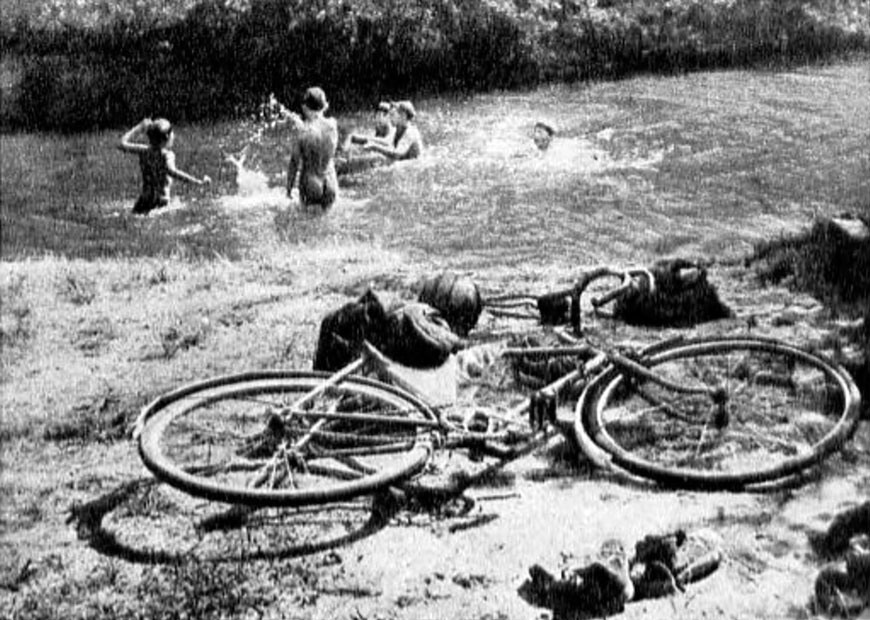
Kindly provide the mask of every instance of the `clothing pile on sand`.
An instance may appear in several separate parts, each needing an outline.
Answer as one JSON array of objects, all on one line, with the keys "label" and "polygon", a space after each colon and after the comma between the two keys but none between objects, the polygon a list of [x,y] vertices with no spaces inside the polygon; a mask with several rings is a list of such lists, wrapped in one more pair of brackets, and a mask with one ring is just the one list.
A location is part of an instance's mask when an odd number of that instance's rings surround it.
[{"label": "clothing pile on sand", "polygon": [[622,542],[614,540],[605,541],[598,559],[580,568],[564,571],[558,579],[539,565],[533,565],[529,571],[529,578],[520,588],[519,594],[531,604],[553,610],[555,620],[579,620],[583,618],[596,618],[623,612],[628,602],[674,595],[685,590],[686,586],[712,574],[722,561],[721,542],[715,533],[704,530],[687,535],[683,529],[661,535],[648,535],[636,543],[634,556],[629,559]]},{"label": "clothing pile on sand", "polygon": [[363,353],[365,341],[369,343],[393,361],[412,368],[435,368],[463,346],[462,338],[475,326],[482,310],[482,300],[477,286],[467,278],[446,272],[423,281],[418,301],[397,303],[387,307],[374,291],[370,290],[357,299],[328,314],[322,321],[314,361],[315,370],[335,371],[352,362]]},{"label": "clothing pile on sand", "polygon": [[838,514],[824,533],[812,537],[811,541],[818,556],[833,560],[821,569],[815,583],[815,604],[817,611],[834,616],[852,618],[857,616],[870,607],[870,500]]}]

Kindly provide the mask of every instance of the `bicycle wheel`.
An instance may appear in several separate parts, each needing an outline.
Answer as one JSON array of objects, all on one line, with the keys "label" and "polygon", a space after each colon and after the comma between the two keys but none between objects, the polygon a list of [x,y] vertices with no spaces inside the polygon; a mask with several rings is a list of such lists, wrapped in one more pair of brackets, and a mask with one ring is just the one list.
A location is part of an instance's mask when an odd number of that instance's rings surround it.
[{"label": "bicycle wheel", "polygon": [[319,386],[332,375],[316,371],[267,371],[226,376],[185,386],[154,401],[142,411],[138,445],[141,459],[157,478],[191,495],[217,501],[254,506],[298,506],[328,503],[367,494],[413,475],[422,469],[433,450],[426,432],[441,428],[435,413],[420,400],[402,390],[375,380],[351,376],[295,409],[292,404]]},{"label": "bicycle wheel", "polygon": [[846,371],[818,356],[773,339],[746,336],[704,338],[663,344],[642,353],[641,363],[662,379],[705,393],[678,393],[611,364],[589,383],[577,404],[574,429],[580,446],[590,446],[593,459],[608,461],[622,470],[675,487],[710,490],[733,490],[790,477],[816,465],[843,446],[855,429],[860,415],[860,392]]}]

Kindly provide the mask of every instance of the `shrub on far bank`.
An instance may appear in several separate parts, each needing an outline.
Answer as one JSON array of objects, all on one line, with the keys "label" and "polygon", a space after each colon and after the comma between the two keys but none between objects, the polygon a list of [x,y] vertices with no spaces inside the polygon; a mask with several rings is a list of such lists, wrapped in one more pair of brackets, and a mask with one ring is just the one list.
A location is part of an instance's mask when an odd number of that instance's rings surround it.
[{"label": "shrub on far bank", "polygon": [[75,0],[46,0],[30,5],[21,2],[0,29],[5,57],[17,60],[16,76],[3,86],[1,122],[6,128],[79,129],[128,123],[146,115],[165,115],[177,120],[197,120],[236,116],[272,92],[292,105],[304,87],[317,82],[326,89],[336,110],[364,106],[380,98],[529,86],[544,82],[622,76],[638,72],[666,72],[778,62],[804,62],[858,50],[870,50],[870,13],[860,0],[684,0],[665,3],[654,0],[557,0],[530,2],[515,0],[425,0],[411,4],[382,0],[324,0],[316,4],[299,0],[178,0],[157,4],[124,0],[112,4]]},{"label": "shrub on far bank", "polygon": [[870,225],[870,205],[865,209],[857,208],[857,215],[847,214],[835,219],[823,218],[816,220],[811,229],[799,234],[770,241],[759,245],[746,263],[759,262],[758,274],[762,281],[777,282],[788,281],[795,287],[810,292],[818,298],[827,300],[833,308],[853,314],[861,314],[853,310],[870,308]]}]

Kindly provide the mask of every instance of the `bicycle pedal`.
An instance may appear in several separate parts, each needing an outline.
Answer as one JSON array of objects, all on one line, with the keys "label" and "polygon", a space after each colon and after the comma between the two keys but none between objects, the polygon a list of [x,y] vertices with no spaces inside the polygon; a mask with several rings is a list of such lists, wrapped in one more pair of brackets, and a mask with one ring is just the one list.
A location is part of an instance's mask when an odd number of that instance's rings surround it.
[{"label": "bicycle pedal", "polygon": [[556,420],[557,406],[557,397],[553,394],[547,394],[545,404],[545,409],[544,413],[546,420],[549,424],[555,424]]},{"label": "bicycle pedal", "polygon": [[532,430],[538,430],[541,425],[541,419],[540,415],[541,407],[541,392],[534,392],[530,397],[530,401],[528,410],[529,416],[529,425]]},{"label": "bicycle pedal", "polygon": [[555,395],[544,391],[539,390],[530,396],[529,415],[529,419],[530,427],[534,430],[542,430],[548,424],[554,424],[556,420],[557,400]]}]

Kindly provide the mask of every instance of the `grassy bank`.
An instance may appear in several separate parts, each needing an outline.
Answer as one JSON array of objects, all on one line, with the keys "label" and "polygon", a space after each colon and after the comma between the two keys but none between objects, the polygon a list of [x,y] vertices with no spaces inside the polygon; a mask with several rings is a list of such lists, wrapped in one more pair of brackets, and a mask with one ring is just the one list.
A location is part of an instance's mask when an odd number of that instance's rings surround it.
[{"label": "grassy bank", "polygon": [[[365,502],[350,516],[343,506],[316,511],[267,510],[256,513],[244,525],[206,533],[198,529],[202,510],[225,511],[227,506],[185,498],[145,474],[128,432],[140,408],[157,396],[190,381],[258,368],[310,368],[319,320],[327,312],[355,297],[370,283],[386,295],[409,295],[411,283],[435,267],[371,244],[296,245],[284,252],[272,246],[242,262],[190,260],[186,257],[86,260],[52,257],[4,263],[0,276],[3,363],[0,492],[0,580],[0,616],[27,619],[250,618],[406,618],[425,620],[460,616],[474,620],[508,617],[529,620],[542,615],[517,597],[517,587],[534,561],[556,562],[560,553],[584,553],[612,534],[631,540],[680,527],[712,527],[726,539],[727,562],[695,597],[644,602],[626,613],[627,620],[641,620],[651,614],[688,620],[704,615],[772,620],[804,608],[817,567],[805,549],[805,527],[821,527],[834,511],[868,492],[870,442],[865,424],[843,457],[834,459],[807,487],[776,495],[649,492],[593,473],[561,444],[516,463],[491,485],[471,489],[479,500],[470,516],[406,511],[374,530],[363,527],[373,510]],[[715,266],[710,274],[739,318],[713,327],[743,333],[751,318],[754,331],[801,342],[820,337],[825,314],[818,302],[782,288],[761,287],[744,269]],[[551,256],[551,264],[515,269],[482,268],[472,275],[487,290],[542,290],[564,282],[580,268]],[[591,337],[633,346],[679,333],[632,330],[586,313],[583,320]],[[643,254],[643,232],[633,226],[622,235],[577,241],[585,245],[628,245]],[[307,542],[332,541],[336,532],[352,537],[316,552],[300,551]],[[545,524],[523,537],[516,535],[539,521]],[[776,545],[759,546],[760,532]],[[758,567],[747,576],[744,566],[750,560]]]},{"label": "grassy bank", "polygon": [[[254,259],[238,263],[173,256],[157,259],[78,260],[55,257],[6,263],[0,275],[0,343],[3,351],[2,444],[21,436],[35,436],[49,441],[121,439],[140,408],[158,393],[186,379],[262,367],[309,368],[320,317],[389,266],[402,274],[401,257],[372,245],[344,243],[294,247],[294,251],[272,254],[268,261]],[[325,287],[320,277],[324,271],[336,274]],[[406,273],[409,287],[416,274]],[[352,263],[353,272],[341,268]]]},{"label": "grassy bank", "polygon": [[30,3],[11,1],[2,25],[3,83],[2,125],[7,128],[78,129],[126,123],[146,115],[164,115],[179,121],[237,116],[271,92],[292,104],[305,84],[319,83],[329,91],[336,111],[369,104],[378,98],[523,87],[556,80],[569,81],[635,74],[814,60],[870,48],[870,8],[861,0],[679,0],[674,2],[609,0],[522,2],[511,0],[430,0],[415,3],[326,1],[314,3],[273,0],[177,0],[161,3],[48,0]]}]

